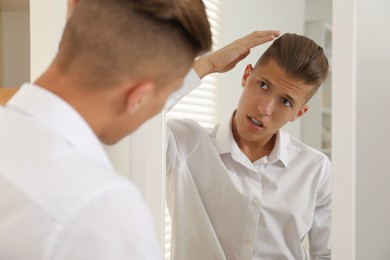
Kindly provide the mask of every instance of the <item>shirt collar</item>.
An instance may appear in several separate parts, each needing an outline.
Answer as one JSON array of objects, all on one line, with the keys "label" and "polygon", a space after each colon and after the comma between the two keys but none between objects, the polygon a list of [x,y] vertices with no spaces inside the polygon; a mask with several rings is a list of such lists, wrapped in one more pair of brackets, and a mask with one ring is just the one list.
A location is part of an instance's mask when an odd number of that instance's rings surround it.
[{"label": "shirt collar", "polygon": [[[234,113],[230,117],[219,125],[216,136],[216,147],[220,155],[228,153],[235,153],[239,148],[233,136],[232,129],[232,125]],[[280,130],[276,132],[276,139],[274,148],[266,159],[261,158],[252,164],[260,163],[264,163],[275,164],[279,162],[281,163],[283,167],[287,167],[288,163],[288,135],[284,131]]]},{"label": "shirt collar", "polygon": [[110,161],[101,143],[91,128],[81,115],[71,106],[61,98],[49,91],[36,85],[26,83],[21,88],[10,100],[7,104],[7,107],[11,108],[34,118],[40,121],[53,131],[57,133],[59,137],[63,138],[68,144],[76,149],[80,150],[89,157],[92,157],[108,166],[112,168]]},{"label": "shirt collar", "polygon": [[287,140],[288,136],[287,135],[284,131],[280,130],[279,129],[276,133],[276,138],[275,145],[268,157],[270,163],[274,163],[281,162],[285,168],[288,164],[288,149]]},{"label": "shirt collar", "polygon": [[234,112],[233,115],[229,118],[222,122],[218,127],[217,133],[216,136],[216,147],[220,155],[221,154],[232,153],[232,148],[235,142],[231,128]]}]

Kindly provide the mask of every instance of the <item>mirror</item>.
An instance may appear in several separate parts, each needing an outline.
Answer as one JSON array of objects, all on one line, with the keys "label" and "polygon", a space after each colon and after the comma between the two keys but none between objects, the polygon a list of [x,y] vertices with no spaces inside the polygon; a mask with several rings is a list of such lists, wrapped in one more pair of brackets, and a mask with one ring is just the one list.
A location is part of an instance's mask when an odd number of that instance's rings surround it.
[{"label": "mirror", "polygon": [[[252,31],[262,29],[278,29],[284,32],[293,32],[306,35],[323,47],[330,62],[332,53],[331,49],[332,37],[332,2],[328,0],[315,1],[311,0],[296,0],[288,2],[254,1],[216,1],[212,7],[212,15],[208,16],[216,21],[211,24],[215,25],[214,35],[216,44],[216,49]],[[189,118],[194,120],[204,127],[211,127],[217,123],[223,122],[229,117],[236,107],[242,90],[241,83],[242,75],[247,64],[254,64],[260,55],[270,44],[265,45],[254,49],[248,58],[242,62],[233,70],[224,74],[214,74],[202,79],[202,85],[187,96],[167,114],[167,119]],[[307,144],[321,151],[331,157],[331,74],[327,80],[309,103],[310,109],[301,119],[286,125],[283,129]],[[165,250],[166,259],[169,259],[169,251]],[[169,247],[169,236],[168,232],[166,243]],[[165,230],[170,230],[170,221]],[[169,175],[166,182],[171,185]],[[187,138],[197,138],[197,136],[191,136]],[[168,187],[167,193],[171,192]],[[307,239],[305,245],[307,249]]]}]

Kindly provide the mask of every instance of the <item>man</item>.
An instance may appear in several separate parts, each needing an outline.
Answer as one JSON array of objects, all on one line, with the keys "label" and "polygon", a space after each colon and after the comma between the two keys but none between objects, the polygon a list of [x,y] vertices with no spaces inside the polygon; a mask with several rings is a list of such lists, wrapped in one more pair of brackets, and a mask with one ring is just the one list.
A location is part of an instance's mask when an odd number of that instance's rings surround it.
[{"label": "man", "polygon": [[[3,89],[5,107],[0,110],[0,259],[161,259],[149,215],[140,195],[133,185],[116,175],[100,143],[111,144],[135,130],[140,124],[160,110],[169,94],[178,88],[197,54],[208,49],[211,44],[210,31],[202,1],[190,1],[150,0],[146,1],[104,0],[68,0],[68,21],[57,56],[46,72],[33,84],[26,84],[7,102],[8,97],[16,90]],[[248,54],[250,48],[273,39],[279,32],[270,31],[255,33],[203,60],[205,73],[228,70]]]},{"label": "man", "polygon": [[[282,126],[301,117],[309,108],[307,103],[328,75],[328,62],[321,47],[306,37],[293,34],[285,34],[277,39],[260,58],[255,66],[247,65],[242,80],[243,91],[237,108],[230,119],[210,129],[205,129],[190,120],[169,120],[168,125],[167,168],[167,202],[172,218],[172,259],[259,259],[263,260],[288,259],[306,259],[306,254],[301,241],[309,234],[311,259],[330,259],[331,179],[331,163],[325,155],[307,146],[295,138],[280,130]],[[187,92],[200,83],[196,80],[187,84],[187,88],[181,89],[168,104],[168,109]],[[194,66],[201,79],[205,74],[196,65],[203,63],[202,59],[207,59],[207,55],[200,58]]]},{"label": "man", "polygon": [[120,0],[80,0],[70,17],[64,32],[57,56],[47,70],[32,84],[24,84],[0,112],[0,259],[161,259],[150,217],[139,193],[134,186],[116,174],[100,143],[113,144],[136,129],[143,122],[160,111],[170,93],[178,88],[197,55],[211,47],[211,33],[202,1],[146,0],[142,1]]}]

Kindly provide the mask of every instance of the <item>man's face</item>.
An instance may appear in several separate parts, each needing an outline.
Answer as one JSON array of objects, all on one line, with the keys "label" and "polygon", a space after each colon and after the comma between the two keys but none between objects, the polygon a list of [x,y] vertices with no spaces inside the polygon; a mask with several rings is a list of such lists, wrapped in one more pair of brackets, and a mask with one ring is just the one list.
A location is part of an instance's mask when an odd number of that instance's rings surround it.
[{"label": "man's face", "polygon": [[233,132],[237,142],[262,142],[270,140],[276,131],[290,121],[294,121],[305,113],[309,109],[305,103],[314,87],[304,84],[302,80],[298,80],[287,75],[283,69],[272,59],[265,64],[259,65],[254,68],[249,64],[244,73],[242,81],[243,90],[233,122]]}]

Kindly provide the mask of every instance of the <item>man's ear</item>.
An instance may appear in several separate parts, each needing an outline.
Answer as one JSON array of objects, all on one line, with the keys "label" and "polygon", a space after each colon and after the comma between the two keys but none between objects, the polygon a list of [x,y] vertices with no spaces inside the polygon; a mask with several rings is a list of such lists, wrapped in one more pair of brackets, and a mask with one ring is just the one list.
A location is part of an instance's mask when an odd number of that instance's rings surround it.
[{"label": "man's ear", "polygon": [[73,13],[75,7],[78,3],[81,0],[68,0],[67,5],[67,20],[69,20],[69,19]]},{"label": "man's ear", "polygon": [[151,81],[147,81],[131,86],[131,87],[127,93],[126,100],[126,109],[128,113],[133,114],[147,101],[151,94],[153,89],[155,86]]},{"label": "man's ear", "polygon": [[295,120],[299,118],[309,110],[309,106],[308,105],[304,105],[298,112],[296,116],[290,120],[290,122],[294,122]]},{"label": "man's ear", "polygon": [[251,64],[248,64],[245,69],[242,79],[242,87],[245,87],[246,82],[248,78],[253,70],[253,68]]}]

